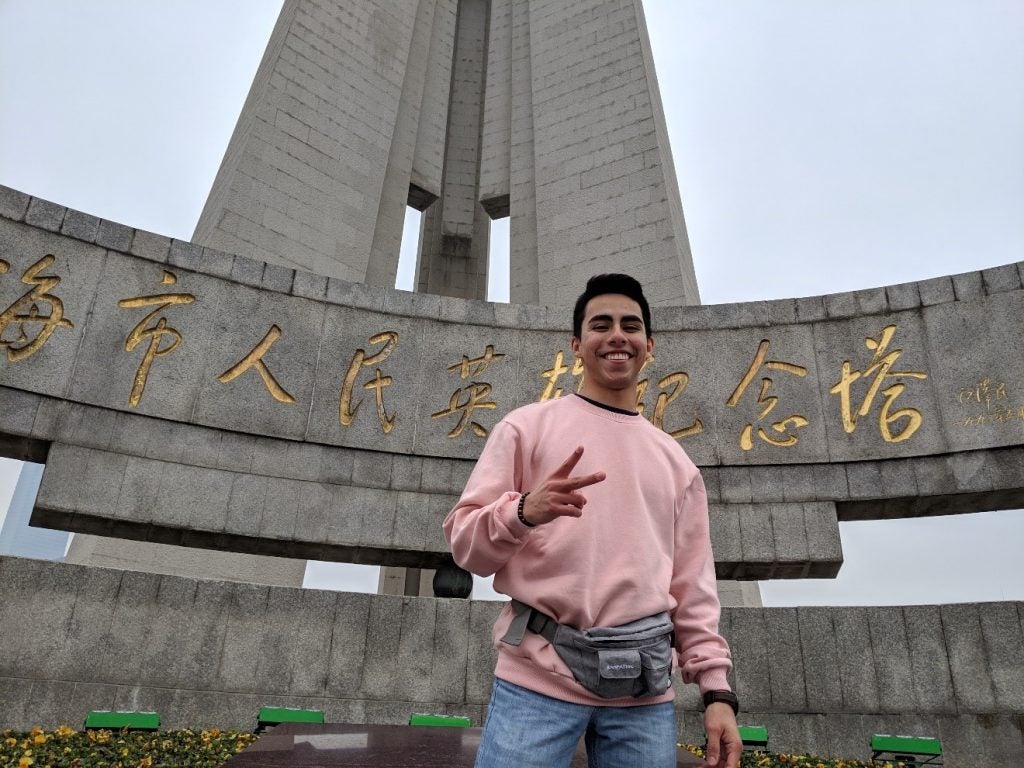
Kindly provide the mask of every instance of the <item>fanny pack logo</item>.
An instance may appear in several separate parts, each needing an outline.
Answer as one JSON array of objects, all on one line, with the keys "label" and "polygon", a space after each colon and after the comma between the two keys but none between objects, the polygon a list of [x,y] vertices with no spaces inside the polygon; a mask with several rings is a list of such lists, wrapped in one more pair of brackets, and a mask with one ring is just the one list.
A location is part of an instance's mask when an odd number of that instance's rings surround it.
[{"label": "fanny pack logo", "polygon": [[607,669],[612,670],[631,670],[635,668],[635,665],[629,664],[612,664],[607,666]]}]

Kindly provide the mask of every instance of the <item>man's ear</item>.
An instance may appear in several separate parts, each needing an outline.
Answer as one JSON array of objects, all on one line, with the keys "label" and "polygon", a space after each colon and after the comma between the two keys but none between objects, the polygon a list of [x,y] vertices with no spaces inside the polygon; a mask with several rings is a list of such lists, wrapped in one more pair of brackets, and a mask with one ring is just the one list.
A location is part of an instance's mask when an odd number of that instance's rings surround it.
[{"label": "man's ear", "polygon": [[654,339],[651,335],[647,339],[647,353],[649,356],[653,353],[654,345]]},{"label": "man's ear", "polygon": [[580,341],[577,337],[573,336],[571,339],[571,349],[574,356],[578,356],[579,352]]}]

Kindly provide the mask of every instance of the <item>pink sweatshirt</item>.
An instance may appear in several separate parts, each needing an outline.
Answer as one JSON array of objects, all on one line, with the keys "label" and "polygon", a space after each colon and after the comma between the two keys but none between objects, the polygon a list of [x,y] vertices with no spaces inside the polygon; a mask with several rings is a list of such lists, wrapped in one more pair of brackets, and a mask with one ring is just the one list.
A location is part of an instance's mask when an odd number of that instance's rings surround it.
[{"label": "pink sweatshirt", "polygon": [[[700,473],[675,440],[639,416],[617,413],[573,395],[516,409],[495,426],[461,497],[442,525],[457,564],[480,576],[494,575],[495,589],[575,627],[614,626],[667,610],[673,616],[679,665],[685,682],[697,682],[701,690],[729,690],[726,675],[732,666],[728,646],[717,630],[720,613],[709,533],[706,493]],[[561,700],[590,705],[630,706],[672,700],[672,690],[657,698],[601,699],[580,686],[545,638],[528,631],[518,648],[500,641],[512,619],[511,606],[505,606],[494,626],[498,678]],[[581,490],[587,499],[581,518],[561,518],[529,529],[516,518],[520,493],[531,490],[561,465],[580,444],[585,450],[572,475],[606,472],[606,480]]]}]

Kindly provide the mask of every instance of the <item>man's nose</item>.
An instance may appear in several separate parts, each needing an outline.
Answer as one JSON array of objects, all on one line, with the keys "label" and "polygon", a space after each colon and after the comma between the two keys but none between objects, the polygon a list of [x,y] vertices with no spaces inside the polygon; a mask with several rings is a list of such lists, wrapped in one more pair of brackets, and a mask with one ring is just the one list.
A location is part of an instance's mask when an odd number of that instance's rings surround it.
[{"label": "man's nose", "polygon": [[609,336],[609,341],[626,341],[627,336],[620,323],[613,323]]}]

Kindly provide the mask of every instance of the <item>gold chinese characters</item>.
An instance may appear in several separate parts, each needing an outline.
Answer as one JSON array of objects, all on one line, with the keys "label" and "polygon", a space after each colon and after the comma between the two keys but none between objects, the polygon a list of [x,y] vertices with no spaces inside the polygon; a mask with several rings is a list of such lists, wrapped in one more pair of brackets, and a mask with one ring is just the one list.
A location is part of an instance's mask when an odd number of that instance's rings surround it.
[{"label": "gold chinese characters", "polygon": [[[898,327],[893,324],[884,327],[878,338],[869,337],[865,339],[865,346],[873,352],[869,365],[862,371],[853,370],[850,361],[843,361],[840,380],[830,388],[830,393],[840,395],[840,413],[844,430],[849,434],[855,432],[858,417],[865,416],[870,412],[876,396],[887,378],[898,379],[902,377],[921,379],[929,378],[927,373],[918,371],[896,371],[891,368],[903,353],[903,349],[895,349],[885,354]],[[923,414],[916,408],[908,407],[891,411],[893,404],[906,388],[905,383],[897,382],[880,391],[885,399],[879,411],[878,423],[881,436],[886,442],[897,443],[910,439],[923,423]],[[873,374],[873,379],[859,407],[854,411],[851,402],[852,384],[863,378],[866,382]],[[905,417],[906,422],[893,433],[892,426]]]},{"label": "gold chinese characters", "polygon": [[[132,309],[156,306],[130,332],[124,344],[125,351],[130,353],[145,340],[148,344],[135,376],[129,399],[129,406],[135,408],[139,403],[143,395],[152,364],[156,358],[168,355],[182,343],[182,336],[180,332],[169,325],[163,314],[171,306],[193,304],[197,297],[188,293],[162,293],[119,300],[118,306],[124,309]],[[164,271],[161,285],[175,285],[178,278],[169,271]],[[166,337],[166,343],[161,342]]]},{"label": "gold chinese characters", "polygon": [[[8,361],[14,363],[32,356],[42,347],[57,328],[74,329],[73,323],[64,317],[64,306],[62,301],[50,292],[58,286],[61,280],[58,276],[39,274],[54,264],[55,257],[49,253],[29,267],[21,277],[21,282],[33,287],[0,314],[0,347],[5,348]],[[10,270],[9,262],[0,260],[0,275]],[[13,331],[13,338],[4,338],[9,330]]]}]

